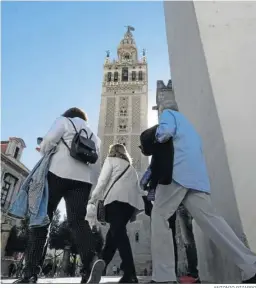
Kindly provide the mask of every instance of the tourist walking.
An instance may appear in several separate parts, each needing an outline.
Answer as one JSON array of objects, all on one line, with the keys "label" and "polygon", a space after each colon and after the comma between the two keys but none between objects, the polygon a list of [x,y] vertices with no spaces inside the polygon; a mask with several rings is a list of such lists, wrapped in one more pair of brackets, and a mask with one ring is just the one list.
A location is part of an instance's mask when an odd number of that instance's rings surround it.
[{"label": "tourist walking", "polygon": [[[156,282],[176,282],[172,235],[171,235],[167,219],[175,213],[181,202],[183,204],[202,230],[215,244],[224,253],[242,270],[244,283],[256,283],[256,255],[249,250],[236,235],[223,218],[217,215],[211,202],[210,193],[210,184],[200,138],[190,122],[178,111],[176,103],[160,106],[160,113],[159,126],[156,133],[156,139],[160,144],[168,141],[172,136],[174,145],[174,156],[173,179],[171,185],[157,185],[156,194],[154,204],[152,211],[151,228],[151,242],[153,269],[152,279]],[[159,245],[159,239],[161,239],[161,245]]]},{"label": "tourist walking", "polygon": [[[147,170],[144,174],[140,182],[141,189],[148,192],[147,196],[143,196],[145,208],[145,214],[151,217],[151,213],[153,205],[152,203],[155,199],[156,186],[160,184],[165,185],[171,184],[172,180],[174,153],[173,139],[171,138],[163,144],[155,141],[155,136],[158,126],[157,124],[141,133],[140,140],[141,143],[140,148],[142,153],[146,156],[152,156],[150,164]],[[177,212],[176,212],[168,219],[169,227],[172,231],[176,276],[178,275],[178,256],[176,236],[176,217],[178,214],[182,237],[185,244],[188,266],[188,276],[192,277],[191,281],[199,283],[200,281],[198,276],[197,263],[197,254],[192,227],[192,218],[192,217],[181,203]],[[169,154],[169,158],[165,156]]]},{"label": "tourist walking", "polygon": [[104,199],[104,203],[106,216],[106,221],[110,224],[102,254],[102,258],[105,262],[107,266],[112,260],[117,249],[118,249],[122,262],[122,266],[124,274],[119,283],[137,283],[138,281],[136,275],[135,267],[130,243],[126,229],[127,222],[131,221],[136,211],[143,209],[143,203],[140,191],[137,174],[135,169],[132,165],[132,160],[124,145],[116,144],[111,146],[107,157],[102,168],[97,184],[93,192],[89,203],[96,205],[98,200]]},{"label": "tourist walking", "polygon": [[25,253],[25,263],[24,274],[22,278],[17,280],[15,283],[36,283],[38,278],[37,271],[40,264],[49,226],[59,203],[63,197],[66,204],[67,219],[71,229],[83,266],[81,283],[98,283],[101,279],[94,276],[97,272],[104,269],[104,262],[101,260],[93,262],[95,256],[93,239],[90,227],[87,221],[85,221],[86,209],[92,185],[94,184],[99,173],[99,168],[96,161],[99,152],[100,142],[99,138],[93,133],[87,124],[87,118],[84,112],[77,108],[71,108],[55,121],[51,128],[44,138],[40,145],[40,151],[43,156],[24,183],[20,193],[9,212],[12,216],[25,214],[24,204],[29,205],[30,219],[30,228],[27,249]]}]

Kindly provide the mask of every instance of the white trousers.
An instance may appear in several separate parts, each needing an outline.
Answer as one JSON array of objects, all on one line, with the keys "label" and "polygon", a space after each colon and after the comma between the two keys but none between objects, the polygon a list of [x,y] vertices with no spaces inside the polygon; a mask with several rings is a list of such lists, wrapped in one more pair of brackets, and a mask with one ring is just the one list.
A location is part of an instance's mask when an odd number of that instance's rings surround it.
[{"label": "white trousers", "polygon": [[169,226],[168,219],[177,209],[181,202],[182,202],[203,232],[214,242],[216,246],[232,260],[243,272],[243,280],[251,278],[256,272],[256,255],[249,250],[236,235],[224,219],[217,215],[211,203],[210,195],[206,193],[186,189],[174,181],[169,185],[158,185],[156,192],[156,196],[153,207],[151,218],[151,242],[152,264],[153,271],[152,280],[159,282],[177,281],[176,280],[174,254],[172,232]]}]

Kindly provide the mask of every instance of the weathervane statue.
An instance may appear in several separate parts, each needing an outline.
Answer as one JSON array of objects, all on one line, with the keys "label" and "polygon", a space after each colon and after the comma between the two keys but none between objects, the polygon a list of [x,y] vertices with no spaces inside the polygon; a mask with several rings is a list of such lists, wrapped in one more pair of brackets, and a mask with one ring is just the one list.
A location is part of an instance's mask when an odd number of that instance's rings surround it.
[{"label": "weathervane statue", "polygon": [[127,33],[131,33],[131,31],[135,31],[135,28],[129,25],[124,27],[128,28],[127,29]]}]

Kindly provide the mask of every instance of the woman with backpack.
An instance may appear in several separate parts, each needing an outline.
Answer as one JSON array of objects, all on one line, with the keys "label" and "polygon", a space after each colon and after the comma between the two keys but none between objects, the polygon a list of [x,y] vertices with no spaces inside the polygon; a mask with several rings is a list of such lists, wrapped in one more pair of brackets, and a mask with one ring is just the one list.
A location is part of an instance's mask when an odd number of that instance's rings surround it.
[{"label": "woman with backpack", "polygon": [[[52,155],[48,165],[41,178],[46,174],[47,180],[44,189],[48,188],[46,195],[41,201],[48,199],[47,208],[48,225],[39,225],[30,229],[26,255],[26,263],[24,271],[24,276],[14,283],[36,283],[38,267],[41,263],[42,255],[47,236],[49,224],[52,220],[55,211],[62,198],[66,201],[67,219],[73,234],[75,242],[83,264],[82,279],[81,283],[99,283],[101,277],[96,277],[103,271],[105,266],[103,260],[98,260],[94,262],[95,251],[92,233],[89,224],[85,221],[86,209],[92,185],[95,184],[99,171],[99,167],[96,162],[100,147],[100,140],[91,130],[87,124],[87,118],[84,112],[78,108],[71,108],[55,121],[51,128],[44,138],[40,145],[40,151],[42,155],[47,155],[52,151]],[[43,207],[44,203],[40,203],[39,207]],[[38,215],[42,214],[40,209]],[[39,201],[36,197],[35,201]]]},{"label": "woman with backpack", "polygon": [[[96,186],[93,192],[89,203],[95,205],[98,200],[104,199],[105,215],[106,221],[110,224],[102,254],[102,258],[107,266],[113,258],[117,249],[118,249],[122,262],[124,274],[118,283],[138,283],[130,242],[127,234],[126,227],[127,223],[132,220],[137,211],[142,210],[144,206],[138,182],[138,176],[135,169],[132,165],[132,161],[125,146],[121,144],[117,144],[110,146],[109,152],[102,169]],[[87,210],[91,209],[89,205]]]}]

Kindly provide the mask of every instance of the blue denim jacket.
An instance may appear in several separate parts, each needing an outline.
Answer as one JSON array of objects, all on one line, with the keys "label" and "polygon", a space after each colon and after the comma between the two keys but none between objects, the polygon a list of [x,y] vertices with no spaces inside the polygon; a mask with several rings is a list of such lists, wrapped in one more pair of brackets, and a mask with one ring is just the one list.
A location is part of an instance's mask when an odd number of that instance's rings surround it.
[{"label": "blue denim jacket", "polygon": [[14,201],[11,205],[7,213],[9,216],[20,219],[24,219],[27,215],[30,219],[29,224],[30,227],[40,227],[48,225],[50,222],[47,211],[48,205],[48,199],[49,195],[48,186],[47,176],[49,169],[50,161],[52,156],[56,151],[56,147],[50,151],[43,156],[35,166],[26,179],[22,185]]}]

